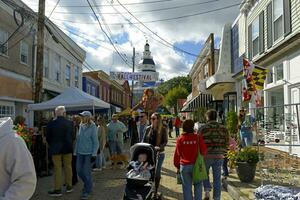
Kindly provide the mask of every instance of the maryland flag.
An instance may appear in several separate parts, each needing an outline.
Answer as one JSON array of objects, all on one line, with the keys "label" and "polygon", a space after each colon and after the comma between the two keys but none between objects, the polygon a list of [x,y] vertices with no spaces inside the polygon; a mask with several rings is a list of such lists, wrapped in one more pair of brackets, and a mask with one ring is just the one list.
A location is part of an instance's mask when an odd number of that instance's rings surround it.
[{"label": "maryland flag", "polygon": [[252,72],[252,84],[254,84],[257,91],[258,90],[262,90],[264,86],[264,82],[266,78],[268,70],[257,66],[256,65]]},{"label": "maryland flag", "polygon": [[246,84],[243,87],[243,101],[250,101],[253,93],[255,97],[256,104],[259,105],[261,104],[261,92],[258,92],[258,91],[263,89],[265,78],[266,80],[267,73],[267,69],[262,68],[257,66],[254,66],[254,64],[249,62],[248,60],[244,59],[243,62],[243,72]]}]

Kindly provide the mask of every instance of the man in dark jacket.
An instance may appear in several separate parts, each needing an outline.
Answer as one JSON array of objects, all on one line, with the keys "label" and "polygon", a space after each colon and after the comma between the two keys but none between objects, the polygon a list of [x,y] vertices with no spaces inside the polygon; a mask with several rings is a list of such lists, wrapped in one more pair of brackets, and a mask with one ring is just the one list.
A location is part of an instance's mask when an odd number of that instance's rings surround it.
[{"label": "man in dark jacket", "polygon": [[73,142],[72,138],[73,134],[73,122],[65,118],[66,111],[64,106],[58,106],[55,110],[55,114],[56,118],[48,123],[47,128],[46,135],[46,139],[49,146],[49,152],[52,157],[52,159],[54,166],[54,190],[47,192],[51,196],[62,196],[62,165],[64,166],[65,180],[66,186],[66,190],[68,193],[73,191],[72,184],[72,158]]}]

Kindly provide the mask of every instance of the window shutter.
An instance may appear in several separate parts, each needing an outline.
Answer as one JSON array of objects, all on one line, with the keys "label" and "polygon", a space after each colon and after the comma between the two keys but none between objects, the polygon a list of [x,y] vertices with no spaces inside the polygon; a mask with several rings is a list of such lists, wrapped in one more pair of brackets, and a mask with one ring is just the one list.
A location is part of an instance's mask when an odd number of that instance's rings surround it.
[{"label": "window shutter", "polygon": [[284,35],[286,36],[291,33],[291,9],[290,0],[283,0],[284,22]]},{"label": "window shutter", "polygon": [[264,51],[264,11],[262,11],[259,16],[259,53],[263,53]]},{"label": "window shutter", "polygon": [[248,27],[248,59],[251,60],[252,58],[252,25],[251,23]]},{"label": "window shutter", "polygon": [[270,48],[273,44],[273,28],[272,13],[272,2],[270,2],[267,7],[267,47]]}]

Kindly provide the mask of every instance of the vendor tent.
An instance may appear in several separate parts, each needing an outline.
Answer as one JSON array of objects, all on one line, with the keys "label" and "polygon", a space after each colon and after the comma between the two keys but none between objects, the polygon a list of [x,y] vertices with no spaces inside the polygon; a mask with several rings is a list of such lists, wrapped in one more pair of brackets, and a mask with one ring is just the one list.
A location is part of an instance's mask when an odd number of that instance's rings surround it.
[{"label": "vendor tent", "polygon": [[58,106],[65,106],[68,112],[69,111],[75,110],[92,109],[108,109],[110,108],[110,104],[103,101],[95,97],[88,94],[77,88],[73,87],[68,87],[70,88],[65,89],[61,94],[50,100],[45,102],[34,104],[29,104],[28,106],[28,110],[36,111],[37,110],[52,110],[56,108]]}]

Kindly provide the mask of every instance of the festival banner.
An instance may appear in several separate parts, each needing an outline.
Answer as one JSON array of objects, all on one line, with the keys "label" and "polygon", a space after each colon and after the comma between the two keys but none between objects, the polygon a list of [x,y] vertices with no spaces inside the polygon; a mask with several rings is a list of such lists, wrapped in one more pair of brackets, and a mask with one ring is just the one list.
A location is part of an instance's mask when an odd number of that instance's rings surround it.
[{"label": "festival banner", "polygon": [[159,76],[158,72],[112,72],[111,70],[110,74],[110,78],[114,80],[126,80],[141,81],[146,82],[157,81],[159,77]]}]

